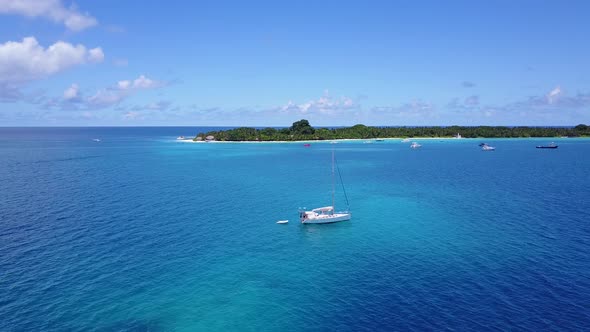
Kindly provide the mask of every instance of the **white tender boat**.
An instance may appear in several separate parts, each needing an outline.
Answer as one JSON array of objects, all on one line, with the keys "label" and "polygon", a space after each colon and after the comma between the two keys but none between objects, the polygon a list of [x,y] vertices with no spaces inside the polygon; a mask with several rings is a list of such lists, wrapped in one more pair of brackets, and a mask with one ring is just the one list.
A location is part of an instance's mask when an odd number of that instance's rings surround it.
[{"label": "white tender boat", "polygon": [[495,149],[495,147],[490,146],[486,144],[485,144],[481,146],[483,151],[494,151]]},{"label": "white tender boat", "polygon": [[[316,208],[309,211],[303,210],[299,210],[299,215],[301,223],[306,224],[324,224],[337,222],[349,220],[351,219],[351,214],[348,210],[341,212],[335,212],[335,179],[334,166],[335,162],[334,155],[334,151],[332,151],[332,206],[328,206],[324,207]],[[346,194],[344,190],[344,186],[342,186],[347,202],[348,206],[348,200]]]},{"label": "white tender boat", "polygon": [[413,149],[417,149],[421,147],[422,145],[416,142],[414,142],[409,146]]},{"label": "white tender boat", "polygon": [[286,220],[280,220],[275,223],[279,224],[286,224],[290,221]]},{"label": "white tender boat", "polygon": [[411,141],[410,140],[409,138],[406,138],[402,140],[403,143],[407,143]]},{"label": "white tender boat", "polygon": [[184,136],[180,136],[175,139],[179,140],[185,140],[185,137]]}]

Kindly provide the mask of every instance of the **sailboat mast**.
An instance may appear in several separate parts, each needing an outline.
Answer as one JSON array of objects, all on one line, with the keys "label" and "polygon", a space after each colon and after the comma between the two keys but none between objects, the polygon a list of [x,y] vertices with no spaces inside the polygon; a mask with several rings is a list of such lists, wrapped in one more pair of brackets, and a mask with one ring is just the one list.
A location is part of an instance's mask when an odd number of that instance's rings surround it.
[{"label": "sailboat mast", "polygon": [[332,150],[332,203],[333,213],[335,210],[335,174],[334,165],[335,161],[334,156],[334,150]]}]

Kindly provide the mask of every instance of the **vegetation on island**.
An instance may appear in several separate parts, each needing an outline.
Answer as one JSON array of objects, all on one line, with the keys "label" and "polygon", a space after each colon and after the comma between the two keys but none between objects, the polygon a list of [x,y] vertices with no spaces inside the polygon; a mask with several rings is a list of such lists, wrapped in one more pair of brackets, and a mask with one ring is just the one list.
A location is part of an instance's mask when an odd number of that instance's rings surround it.
[{"label": "vegetation on island", "polygon": [[590,136],[590,126],[582,124],[572,127],[533,127],[519,126],[515,127],[497,126],[457,126],[437,127],[433,126],[425,127],[375,127],[358,124],[352,127],[340,128],[313,128],[306,119],[295,122],[288,128],[264,128],[260,129],[248,127],[242,127],[228,130],[199,133],[193,140],[213,139],[219,141],[296,141],[319,140],[350,139],[395,138],[416,138],[420,137],[427,138],[439,138],[452,137],[458,133],[464,138],[513,138],[544,137],[559,137],[566,136],[571,137]]}]

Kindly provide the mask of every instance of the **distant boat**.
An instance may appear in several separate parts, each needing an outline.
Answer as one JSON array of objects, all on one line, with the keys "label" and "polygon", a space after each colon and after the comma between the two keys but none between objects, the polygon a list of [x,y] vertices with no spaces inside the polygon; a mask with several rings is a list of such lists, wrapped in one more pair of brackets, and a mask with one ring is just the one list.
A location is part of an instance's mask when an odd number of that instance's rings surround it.
[{"label": "distant boat", "polygon": [[366,144],[371,144],[374,142],[370,140],[368,140],[363,142]]},{"label": "distant boat", "polygon": [[307,143],[302,146],[306,147],[310,147],[311,145],[312,144]]},{"label": "distant boat", "polygon": [[463,137],[459,134],[461,133],[457,133],[457,134],[453,136],[453,137],[457,139],[461,139]]},{"label": "distant boat", "polygon": [[381,142],[385,140],[383,139],[377,139],[374,141],[379,142]]},{"label": "distant boat", "polygon": [[97,138],[91,139],[95,142],[100,142],[101,140]]},{"label": "distant boat", "polygon": [[[335,168],[335,164],[334,151],[332,151],[332,205],[324,207],[317,208],[310,211],[303,210],[299,209],[299,214],[300,220],[302,224],[324,224],[337,222],[349,220],[351,219],[351,214],[348,210],[343,212],[335,212]],[[347,193],[344,190],[345,198]],[[348,205],[348,199],[346,197],[347,205]],[[345,187],[342,185],[343,191]]]},{"label": "distant boat", "polygon": [[275,223],[279,224],[286,224],[290,221],[286,220],[280,220]]},{"label": "distant boat", "polygon": [[554,142],[549,143],[551,144],[546,145],[542,145],[536,146],[536,148],[545,149],[554,149],[558,148],[558,144],[557,146]]},{"label": "distant boat", "polygon": [[183,140],[186,138],[184,136],[180,136],[175,139],[179,140]]},{"label": "distant boat", "polygon": [[407,143],[411,141],[410,140],[409,138],[406,138],[402,140],[403,143]]},{"label": "distant boat", "polygon": [[483,151],[494,151],[495,149],[495,147],[490,146],[485,143],[481,144],[480,145]]},{"label": "distant boat", "polygon": [[410,148],[415,149],[417,149],[421,147],[423,145],[416,143],[418,142],[413,142],[410,146]]}]

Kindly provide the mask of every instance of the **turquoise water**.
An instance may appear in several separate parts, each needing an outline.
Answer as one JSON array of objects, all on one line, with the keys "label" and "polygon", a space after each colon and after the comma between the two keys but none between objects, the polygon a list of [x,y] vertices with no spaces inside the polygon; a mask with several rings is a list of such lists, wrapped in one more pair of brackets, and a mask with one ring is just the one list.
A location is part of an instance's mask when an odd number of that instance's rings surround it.
[{"label": "turquoise water", "polygon": [[[590,189],[590,139],[554,139],[560,146],[555,151],[534,148],[549,141],[540,139],[452,140],[424,140],[419,151],[398,140],[365,144],[361,142],[313,143],[306,149],[301,143],[199,144],[176,142],[176,135],[190,136],[202,130],[191,128],[0,128],[0,331],[185,331],[416,330],[531,330],[579,331],[590,328],[590,227],[588,220]],[[331,150],[335,150],[353,214],[352,221],[328,225],[301,225],[297,220],[297,208],[330,205]],[[484,153],[477,146],[483,140],[498,150]],[[338,190],[335,203],[344,209],[344,195]],[[289,218],[287,226],[274,223]]]}]

